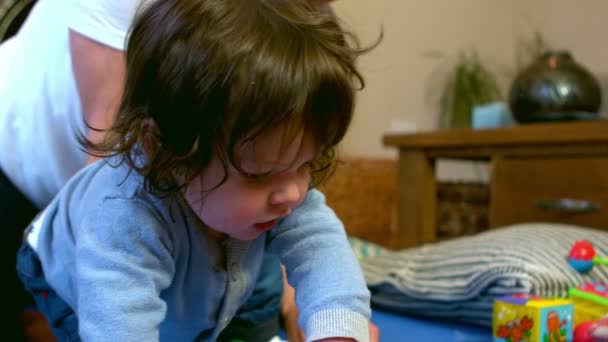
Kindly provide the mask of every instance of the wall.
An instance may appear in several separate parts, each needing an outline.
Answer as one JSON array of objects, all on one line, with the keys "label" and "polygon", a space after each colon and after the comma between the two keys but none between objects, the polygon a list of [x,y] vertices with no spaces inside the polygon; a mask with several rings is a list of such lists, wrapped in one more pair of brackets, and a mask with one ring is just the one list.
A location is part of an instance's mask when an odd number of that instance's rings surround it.
[{"label": "wall", "polygon": [[396,156],[396,151],[383,147],[381,143],[382,135],[392,127],[422,130],[436,129],[438,125],[437,105],[429,97],[428,89],[440,79],[441,71],[446,64],[440,59],[428,57],[440,53],[453,57],[461,49],[476,46],[484,60],[498,70],[507,84],[515,68],[515,53],[519,36],[529,38],[535,29],[539,29],[553,46],[569,48],[576,58],[602,79],[608,90],[608,44],[604,44],[604,19],[608,11],[608,0],[587,0],[579,2],[563,0],[460,0],[456,1],[434,0],[341,0],[334,3],[336,11],[349,27],[361,37],[363,42],[373,42],[383,26],[385,38],[378,48],[360,60],[360,67],[367,79],[367,88],[360,93],[354,123],[343,144],[343,153],[368,156]]},{"label": "wall", "polygon": [[[390,127],[405,124],[421,130],[435,129],[439,121],[435,104],[429,97],[429,87],[442,77],[439,70],[461,50],[475,45],[488,62],[500,65],[510,64],[513,60],[512,17],[512,6],[510,0],[460,0],[456,1],[434,0],[407,1],[399,0],[342,0],[335,2],[334,8],[350,29],[360,36],[363,43],[374,41],[383,27],[384,39],[377,49],[361,58],[359,65],[366,78],[367,87],[359,96],[354,123],[343,145],[343,153],[370,156],[396,156],[396,151],[382,147],[381,137]],[[428,57],[440,53],[446,55],[445,59]]]}]

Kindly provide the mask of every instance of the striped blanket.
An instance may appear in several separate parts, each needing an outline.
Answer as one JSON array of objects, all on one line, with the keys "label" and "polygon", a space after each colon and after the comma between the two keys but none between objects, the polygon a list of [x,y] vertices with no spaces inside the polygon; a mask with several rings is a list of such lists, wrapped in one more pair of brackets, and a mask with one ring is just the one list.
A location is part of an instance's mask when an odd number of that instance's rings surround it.
[{"label": "striped blanket", "polygon": [[591,240],[598,255],[608,257],[608,232],[554,223],[536,223],[515,225],[475,235],[398,251],[391,251],[351,237],[351,244],[359,258],[369,287],[372,293],[372,303],[383,308],[409,314],[465,321],[487,326],[491,325],[493,300],[497,297],[517,293],[528,293],[551,297],[566,296],[569,288],[591,280],[608,283],[608,266],[596,266],[586,275],[579,274],[570,267],[566,258],[574,242],[580,239]]}]

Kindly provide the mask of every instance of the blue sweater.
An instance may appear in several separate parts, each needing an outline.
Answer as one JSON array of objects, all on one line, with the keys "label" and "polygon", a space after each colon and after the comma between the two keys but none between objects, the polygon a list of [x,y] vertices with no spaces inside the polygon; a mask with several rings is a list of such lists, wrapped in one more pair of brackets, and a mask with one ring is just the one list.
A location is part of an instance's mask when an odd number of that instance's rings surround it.
[{"label": "blue sweater", "polygon": [[103,161],[98,161],[77,174],[34,222],[27,240],[39,256],[48,282],[77,313],[81,338],[85,341],[173,341],[214,340],[251,293],[267,249],[278,254],[288,271],[288,280],[296,289],[296,302],[300,311],[300,324],[309,340],[338,336],[352,337],[360,341],[368,341],[369,295],[360,267],[350,248],[341,222],[326,205],[322,193],[310,190],[305,201],[271,231],[252,241],[241,241],[231,238],[218,242],[210,237],[181,196],[159,198],[144,190],[142,177],[125,166],[112,167]]}]

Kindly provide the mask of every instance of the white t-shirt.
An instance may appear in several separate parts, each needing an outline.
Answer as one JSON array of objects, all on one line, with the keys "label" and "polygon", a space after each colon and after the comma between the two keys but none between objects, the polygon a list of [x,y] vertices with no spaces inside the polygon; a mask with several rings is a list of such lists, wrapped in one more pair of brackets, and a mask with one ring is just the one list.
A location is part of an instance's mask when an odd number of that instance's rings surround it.
[{"label": "white t-shirt", "polygon": [[40,208],[46,206],[67,180],[86,163],[86,157],[76,138],[78,132],[85,132],[83,116],[72,69],[69,48],[69,28],[94,40],[120,50],[124,49],[126,35],[140,0],[39,0],[16,36],[0,45],[0,168],[28,199]]}]

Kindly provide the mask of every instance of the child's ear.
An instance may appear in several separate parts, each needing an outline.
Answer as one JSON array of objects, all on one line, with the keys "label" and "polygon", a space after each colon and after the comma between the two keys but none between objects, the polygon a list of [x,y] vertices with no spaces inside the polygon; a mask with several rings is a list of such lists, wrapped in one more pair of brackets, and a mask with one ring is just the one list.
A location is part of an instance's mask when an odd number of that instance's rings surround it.
[{"label": "child's ear", "polygon": [[144,153],[148,156],[152,156],[156,154],[160,148],[160,143],[158,139],[158,131],[157,126],[152,118],[147,118],[142,121],[140,133],[141,135],[140,139]]}]

